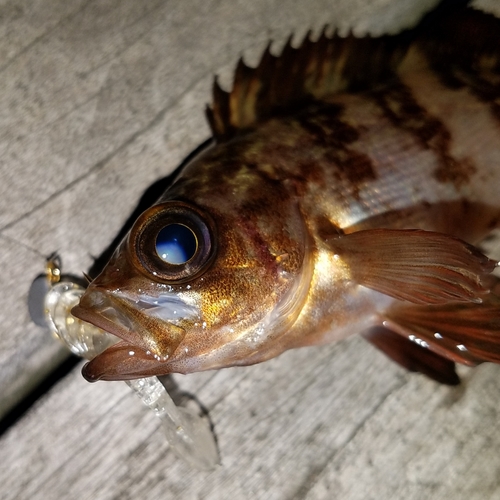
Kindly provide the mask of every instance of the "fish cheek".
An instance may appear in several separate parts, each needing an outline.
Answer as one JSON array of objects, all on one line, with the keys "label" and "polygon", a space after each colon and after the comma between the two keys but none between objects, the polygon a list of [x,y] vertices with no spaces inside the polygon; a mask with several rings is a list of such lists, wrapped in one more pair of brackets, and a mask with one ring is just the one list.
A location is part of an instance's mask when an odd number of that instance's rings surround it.
[{"label": "fish cheek", "polygon": [[227,336],[233,337],[237,330],[259,320],[274,304],[276,293],[275,287],[276,281],[271,274],[267,273],[265,268],[255,265],[244,268],[227,268],[211,275],[206,280],[206,287],[202,297],[202,313],[207,328],[213,328],[228,327]]}]

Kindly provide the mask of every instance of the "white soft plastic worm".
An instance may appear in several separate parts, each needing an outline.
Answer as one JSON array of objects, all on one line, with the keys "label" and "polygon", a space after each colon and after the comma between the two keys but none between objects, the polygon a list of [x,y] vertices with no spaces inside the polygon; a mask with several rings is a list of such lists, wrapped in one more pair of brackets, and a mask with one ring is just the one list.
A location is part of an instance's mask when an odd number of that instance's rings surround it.
[{"label": "white soft plastic worm", "polygon": [[[143,402],[147,406],[151,409],[160,420],[170,446],[177,455],[193,466],[203,470],[213,470],[219,463],[218,451],[214,436],[207,421],[189,409],[176,406],[163,385],[157,377],[149,377],[125,382]],[[76,305],[84,291],[83,287],[70,281],[59,281],[60,273],[58,259],[49,259],[47,266],[47,278],[49,285],[45,298],[45,319],[51,330],[74,354],[90,360],[118,341],[118,338],[90,324],[75,318],[71,313],[72,307]]]}]

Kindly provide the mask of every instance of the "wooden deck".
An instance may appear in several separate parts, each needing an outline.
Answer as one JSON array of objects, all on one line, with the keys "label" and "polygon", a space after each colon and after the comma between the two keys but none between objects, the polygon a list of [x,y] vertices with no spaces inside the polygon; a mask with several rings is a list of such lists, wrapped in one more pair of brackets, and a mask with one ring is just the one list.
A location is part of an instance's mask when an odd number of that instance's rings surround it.
[{"label": "wooden deck", "polygon": [[[226,83],[240,54],[255,62],[270,38],[280,44],[294,31],[300,38],[308,28],[336,22],[344,33],[352,25],[360,34],[368,28],[374,33],[390,32],[413,22],[436,0],[290,0],[270,1],[198,0],[88,1],[42,0],[38,2],[3,1],[0,5],[0,251],[2,257],[0,343],[0,417],[5,415],[52,371],[68,354],[47,332],[31,323],[26,306],[28,288],[51,252],[59,251],[66,272],[81,274],[112,240],[145,189],[156,179],[165,175],[209,135],[203,113],[215,72]],[[193,396],[209,413],[220,447],[222,466],[212,473],[198,472],[177,459],[169,450],[157,421],[123,383],[86,383],[76,368],[44,394],[28,412],[0,436],[0,498],[5,499],[299,499],[386,500],[455,499],[500,499],[499,366],[484,365],[474,370],[462,369],[463,385],[451,389],[403,371],[357,337],[336,345],[294,351],[258,366],[175,377],[177,397],[186,402]]]}]

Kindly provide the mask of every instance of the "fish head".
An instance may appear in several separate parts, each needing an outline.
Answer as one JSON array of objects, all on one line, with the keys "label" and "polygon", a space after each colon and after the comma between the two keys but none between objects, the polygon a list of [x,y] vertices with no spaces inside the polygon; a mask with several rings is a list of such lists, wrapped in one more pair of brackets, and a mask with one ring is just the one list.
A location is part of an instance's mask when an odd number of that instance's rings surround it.
[{"label": "fish head", "polygon": [[308,293],[311,271],[308,233],[299,206],[263,179],[246,180],[247,184],[260,182],[259,199],[249,203],[248,197],[220,182],[211,189],[181,182],[140,216],[103,271],[89,286],[78,305],[72,311],[75,316],[119,337],[120,341],[93,359],[84,369],[84,376],[89,380],[120,380],[172,373],[186,373],[235,365],[252,364],[274,356],[279,350],[280,339],[297,317]]}]

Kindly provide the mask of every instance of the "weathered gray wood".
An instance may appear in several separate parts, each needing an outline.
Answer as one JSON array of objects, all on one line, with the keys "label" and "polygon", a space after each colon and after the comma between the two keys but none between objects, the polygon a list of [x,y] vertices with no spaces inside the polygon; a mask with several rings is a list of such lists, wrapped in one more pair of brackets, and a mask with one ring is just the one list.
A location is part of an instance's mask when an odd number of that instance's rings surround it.
[{"label": "weathered gray wood", "polygon": [[500,442],[497,426],[499,366],[484,366],[469,373],[464,388],[453,389],[439,386],[419,376],[406,375],[361,340],[355,339],[323,349],[306,349],[289,353],[264,365],[177,378],[183,387],[195,394],[209,409],[222,454],[222,467],[212,473],[202,473],[190,469],[170,453],[155,420],[120,383],[87,384],[74,372],[2,439],[2,466],[0,470],[3,498],[79,498],[196,498],[217,499],[252,498],[281,499],[285,498],[394,499],[495,499],[500,493],[498,450]]},{"label": "weathered gray wood", "polygon": [[[25,305],[29,284],[43,268],[43,257],[58,249],[68,272],[77,273],[88,268],[92,260],[110,242],[143,190],[154,180],[170,171],[208,135],[202,108],[208,100],[212,73],[228,76],[241,52],[255,60],[270,37],[282,42],[291,31],[301,33],[335,19],[343,30],[356,25],[358,31],[386,32],[415,21],[428,2],[392,0],[235,1],[223,0],[72,2],[45,0],[38,2],[0,2],[0,180],[0,254],[2,258],[0,344],[0,415],[61,360],[62,351],[46,332],[30,323]],[[500,367],[489,365],[462,372],[467,376],[462,388],[450,389],[402,371],[357,337],[339,345],[295,351],[259,366],[175,377],[182,389],[194,394],[210,412],[220,446],[223,466],[211,474],[191,470],[171,454],[154,418],[121,383],[87,384],[76,370],[56,386],[25,417],[1,437],[0,497],[7,499],[247,498],[436,499],[500,499],[500,436],[496,429]]]}]

